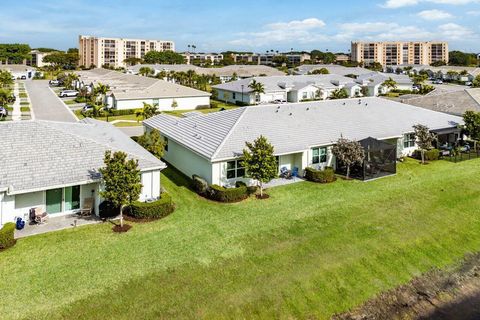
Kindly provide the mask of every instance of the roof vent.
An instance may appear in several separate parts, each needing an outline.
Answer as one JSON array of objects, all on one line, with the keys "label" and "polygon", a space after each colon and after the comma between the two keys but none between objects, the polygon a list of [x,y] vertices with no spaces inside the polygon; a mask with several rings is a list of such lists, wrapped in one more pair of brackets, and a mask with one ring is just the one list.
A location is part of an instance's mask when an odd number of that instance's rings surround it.
[{"label": "roof vent", "polygon": [[311,108],[307,107],[306,110],[309,111],[310,109]]},{"label": "roof vent", "polygon": [[279,111],[278,108],[275,112],[276,113],[280,112]]},{"label": "roof vent", "polygon": [[294,114],[290,113],[288,114],[291,116]]},{"label": "roof vent", "polygon": [[368,103],[365,103],[365,106],[368,106]]},{"label": "roof vent", "polygon": [[341,103],[344,105],[346,105],[346,102]]}]

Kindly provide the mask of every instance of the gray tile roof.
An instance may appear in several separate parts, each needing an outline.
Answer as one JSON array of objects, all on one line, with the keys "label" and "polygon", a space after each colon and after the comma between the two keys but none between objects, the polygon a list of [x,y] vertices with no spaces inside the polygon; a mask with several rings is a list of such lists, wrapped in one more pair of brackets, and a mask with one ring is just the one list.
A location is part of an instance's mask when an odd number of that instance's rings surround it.
[{"label": "gray tile roof", "polygon": [[336,88],[340,84],[345,85],[349,83],[353,83],[355,79],[332,74],[327,75],[300,75],[280,76],[258,77],[248,78],[213,86],[213,88],[235,92],[242,92],[242,84],[243,86],[243,92],[249,92],[253,91],[248,86],[253,79],[263,84],[265,92],[279,91],[283,91],[287,88],[302,88],[310,84],[324,88]]},{"label": "gray tile roof", "polygon": [[368,81],[370,85],[371,84],[372,84],[376,85],[381,84],[390,78],[391,78],[400,85],[413,85],[413,82],[408,75],[399,74],[391,73],[387,73],[371,72],[371,73],[358,76],[357,80],[358,82],[363,81]]},{"label": "gray tile roof", "polygon": [[0,134],[3,139],[0,155],[3,162],[0,171],[0,189],[8,188],[10,193],[18,193],[86,182],[96,180],[90,173],[103,166],[103,159],[105,151],[109,150],[126,152],[130,158],[138,159],[140,170],[146,170],[164,168],[165,164],[152,155],[116,128],[107,123],[90,119],[86,119],[76,123],[69,123],[46,121],[29,121],[7,122],[0,123]]},{"label": "gray tile roof", "polygon": [[117,100],[125,100],[149,98],[169,98],[192,97],[199,97],[210,96],[210,93],[184,86],[172,83],[154,78],[129,74],[103,69],[91,69],[93,70],[79,71],[76,73],[80,76],[80,80],[87,84],[91,83],[96,84],[101,83],[109,86],[111,91]]},{"label": "gray tile roof", "polygon": [[262,75],[273,76],[284,75],[284,72],[278,70],[272,67],[261,65],[233,65],[221,67],[204,68],[192,65],[182,64],[174,65],[152,64],[145,64],[141,65],[136,65],[130,67],[127,69],[137,74],[141,67],[148,67],[154,70],[163,71],[185,72],[189,70],[193,70],[198,74],[222,76],[232,76],[235,72],[238,77],[250,77]]},{"label": "gray tile roof", "polygon": [[245,141],[252,141],[260,135],[265,135],[274,146],[276,154],[294,153],[311,147],[332,144],[342,135],[346,138],[360,140],[370,136],[379,139],[399,136],[413,131],[412,126],[417,123],[426,124],[431,130],[454,127],[463,122],[460,117],[432,111],[376,97],[367,98],[323,101],[278,105],[252,106],[189,118],[178,118],[162,114],[144,121],[144,125],[159,129],[163,134],[212,161],[232,158],[241,153],[245,146]]},{"label": "gray tile roof", "polygon": [[314,65],[302,65],[294,69],[292,73],[300,75],[305,75],[312,71],[317,70],[324,68],[328,70],[331,74],[335,74],[344,76],[350,74],[359,75],[371,73],[372,71],[365,68],[357,67],[345,67],[340,65],[324,64],[318,64]]}]

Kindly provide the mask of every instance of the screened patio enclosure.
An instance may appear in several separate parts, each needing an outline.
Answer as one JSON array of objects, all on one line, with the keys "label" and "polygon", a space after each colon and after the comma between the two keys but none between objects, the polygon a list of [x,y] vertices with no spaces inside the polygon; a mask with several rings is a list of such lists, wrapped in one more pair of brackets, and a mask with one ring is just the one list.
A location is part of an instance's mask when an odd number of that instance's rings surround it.
[{"label": "screened patio enclosure", "polygon": [[[396,174],[396,169],[397,149],[395,145],[370,137],[369,137],[358,142],[364,147],[365,159],[361,165],[353,165],[350,169],[350,177],[356,179],[365,181],[380,178],[382,177]],[[342,175],[346,175],[347,167],[339,161],[337,161],[336,172]]]}]

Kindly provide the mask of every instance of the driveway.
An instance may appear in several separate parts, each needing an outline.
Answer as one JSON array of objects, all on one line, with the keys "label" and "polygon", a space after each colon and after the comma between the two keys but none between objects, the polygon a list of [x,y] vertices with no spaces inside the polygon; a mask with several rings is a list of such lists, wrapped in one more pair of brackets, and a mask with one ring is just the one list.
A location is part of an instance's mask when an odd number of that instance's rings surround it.
[{"label": "driveway", "polygon": [[133,126],[131,127],[119,127],[119,129],[125,133],[127,135],[131,137],[134,136],[139,136],[143,134],[144,133],[143,130],[144,130],[143,126]]},{"label": "driveway", "polygon": [[78,120],[49,87],[47,80],[33,80],[31,81],[25,81],[25,85],[31,100],[32,108],[36,120],[46,120],[68,122],[77,122]]}]

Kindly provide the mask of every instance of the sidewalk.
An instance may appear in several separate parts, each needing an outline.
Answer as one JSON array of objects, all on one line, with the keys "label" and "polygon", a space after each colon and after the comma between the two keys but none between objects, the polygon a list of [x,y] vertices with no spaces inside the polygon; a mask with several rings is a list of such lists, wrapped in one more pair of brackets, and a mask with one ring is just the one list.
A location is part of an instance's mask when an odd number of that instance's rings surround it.
[{"label": "sidewalk", "polygon": [[20,102],[19,89],[18,83],[16,81],[14,84],[14,94],[16,98],[16,99],[13,105],[12,104],[13,109],[12,114],[12,121],[20,121],[22,117]]}]

